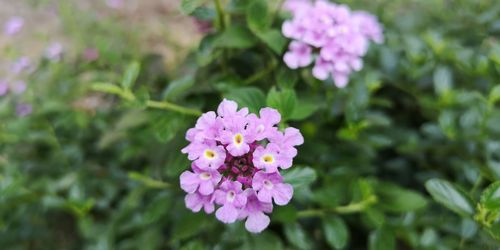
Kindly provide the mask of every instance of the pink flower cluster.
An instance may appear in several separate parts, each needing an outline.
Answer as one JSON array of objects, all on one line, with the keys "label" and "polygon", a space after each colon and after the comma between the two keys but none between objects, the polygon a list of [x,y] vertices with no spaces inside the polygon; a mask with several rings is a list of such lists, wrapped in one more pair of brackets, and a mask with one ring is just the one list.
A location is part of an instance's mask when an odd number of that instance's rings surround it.
[{"label": "pink flower cluster", "polygon": [[188,193],[185,198],[186,207],[197,213],[203,208],[205,212],[209,214],[215,211],[216,218],[224,223],[232,223],[238,220],[246,220],[245,226],[248,231],[255,233],[261,232],[269,225],[270,220],[266,213],[272,213],[273,202],[278,205],[286,205],[291,199],[293,195],[293,187],[289,184],[283,183],[283,179],[278,170],[290,168],[297,153],[295,146],[301,145],[304,140],[299,130],[294,128],[287,128],[282,132],[275,126],[281,121],[281,115],[277,110],[270,108],[262,108],[259,113],[260,117],[253,113],[249,113],[247,108],[238,109],[236,102],[224,99],[220,104],[216,113],[212,111],[203,114],[198,120],[194,128],[189,129],[186,134],[186,139],[191,143],[181,151],[188,155],[189,160],[193,161],[192,170],[183,172],[180,177],[180,185],[183,190]]},{"label": "pink flower cluster", "polygon": [[289,44],[289,49],[284,56],[284,62],[292,69],[309,66],[315,60],[312,73],[315,78],[325,81],[331,75],[336,86],[341,88],[346,86],[350,75],[352,71],[359,71],[363,65],[362,57],[366,54],[370,42],[383,43],[383,30],[376,17],[363,11],[352,11],[345,5],[340,5],[321,0],[314,3],[308,0],[288,0],[284,7],[293,14],[293,19],[284,22],[282,28],[283,35],[294,40]]}]

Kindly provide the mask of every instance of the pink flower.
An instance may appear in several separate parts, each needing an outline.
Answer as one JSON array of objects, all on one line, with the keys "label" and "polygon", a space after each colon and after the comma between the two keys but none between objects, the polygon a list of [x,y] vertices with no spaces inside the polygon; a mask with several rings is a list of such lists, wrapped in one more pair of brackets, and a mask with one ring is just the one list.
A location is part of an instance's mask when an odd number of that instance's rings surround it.
[{"label": "pink flower", "polygon": [[293,187],[289,184],[283,183],[283,178],[277,172],[271,173],[265,173],[260,171],[255,174],[252,184],[253,189],[257,192],[257,196],[260,202],[271,203],[273,199],[277,205],[284,205],[288,204],[291,199],[293,195]]},{"label": "pink flower", "polygon": [[27,116],[32,113],[33,109],[31,105],[29,104],[18,104],[16,107],[16,115],[20,117],[24,117]]},{"label": "pink flower", "polygon": [[312,61],[312,57],[316,58],[312,72],[314,77],[320,80],[326,80],[331,76],[336,86],[342,88],[348,84],[349,76],[353,71],[358,71],[363,67],[362,57],[366,54],[370,41],[378,43],[383,42],[383,29],[376,17],[365,12],[357,11],[352,12],[347,6],[336,4],[321,0],[313,2],[306,0],[289,0],[284,4],[285,9],[292,12],[293,19],[283,22],[282,31],[284,36],[292,39],[288,50],[285,54],[283,59],[288,68],[295,69],[308,66]]},{"label": "pink flower", "polygon": [[0,80],[0,96],[3,96],[7,94],[9,89],[9,84],[4,80]]},{"label": "pink flower", "polygon": [[23,81],[16,81],[11,87],[12,92],[16,94],[21,94],[25,92],[27,88],[27,86],[25,82]]},{"label": "pink flower", "polygon": [[[284,183],[278,171],[292,166],[293,158],[298,154],[295,147],[303,143],[303,137],[297,129],[287,128],[283,132],[279,131],[277,126],[281,119],[281,115],[277,110],[270,108],[262,108],[258,115],[249,113],[247,108],[238,109],[237,102],[224,99],[217,109],[217,113],[210,111],[201,115],[194,128],[187,129],[186,139],[190,143],[180,151],[187,154],[188,159],[192,161],[192,171],[184,171],[180,177],[180,186],[187,194],[185,201],[188,208],[197,213],[203,207],[208,214],[216,210],[215,217],[224,223],[232,223],[239,219],[246,219],[245,225],[248,231],[256,233],[265,229],[270,221],[268,216],[263,214],[272,212],[272,201],[279,205],[289,202],[293,194],[290,185]],[[257,190],[260,194],[265,201],[257,199]],[[215,204],[221,207],[216,209]]]},{"label": "pink flower", "polygon": [[239,211],[238,219],[245,219],[246,217],[245,228],[250,232],[255,233],[259,233],[263,231],[270,223],[270,218],[264,213],[271,213],[273,208],[272,202],[266,203],[259,200],[254,190],[248,188],[245,192],[247,196],[247,202],[244,208]]},{"label": "pink flower", "polygon": [[238,216],[239,210],[241,208],[246,204],[247,198],[243,192],[242,187],[242,183],[230,181],[226,181],[221,184],[219,189],[214,193],[216,203],[223,206],[216,211],[216,216],[221,222],[226,223],[231,223],[235,222]]},{"label": "pink flower", "polygon": [[289,51],[285,53],[284,57],[284,61],[287,65],[289,67],[293,69],[299,68],[300,67],[304,67],[310,64],[312,60],[312,48],[310,47],[306,44],[301,42],[293,41],[292,40],[289,47]]},{"label": "pink flower", "polygon": [[193,166],[194,173],[189,171],[185,171],[181,174],[180,179],[180,184],[182,189],[188,193],[193,193],[197,191],[203,195],[209,195],[214,192],[214,188],[220,181],[222,177],[218,171],[210,169],[203,170]]},{"label": "pink flower", "polygon": [[124,3],[124,0],[106,0],[106,2],[107,6],[111,8],[118,9],[122,7],[123,7]]},{"label": "pink flower", "polygon": [[16,17],[11,17],[4,25],[4,34],[8,36],[11,36],[16,34],[21,30],[24,25],[24,20],[22,17],[14,16]]},{"label": "pink flower", "polygon": [[13,64],[11,68],[11,69],[14,74],[18,74],[26,70],[30,67],[31,64],[29,58],[25,56],[18,58]]},{"label": "pink flower", "polygon": [[213,195],[203,195],[197,192],[193,193],[190,193],[186,195],[185,200],[186,207],[190,209],[194,212],[199,212],[204,207],[204,211],[208,214],[212,213],[215,209],[214,200]]},{"label": "pink flower", "polygon": [[61,57],[63,51],[63,47],[61,43],[55,42],[48,46],[45,52],[45,54],[46,58],[52,61],[58,61],[62,58]]}]

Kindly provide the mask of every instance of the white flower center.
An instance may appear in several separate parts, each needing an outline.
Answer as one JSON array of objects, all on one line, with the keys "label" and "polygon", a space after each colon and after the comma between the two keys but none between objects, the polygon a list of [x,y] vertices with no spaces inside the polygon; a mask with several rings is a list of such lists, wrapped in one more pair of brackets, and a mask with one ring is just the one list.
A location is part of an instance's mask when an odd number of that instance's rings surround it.
[{"label": "white flower center", "polygon": [[226,197],[227,201],[232,202],[235,198],[235,192],[233,191],[228,191]]},{"label": "white flower center", "polygon": [[265,128],[264,125],[260,124],[257,128],[257,133],[262,133],[263,132]]},{"label": "white flower center", "polygon": [[269,190],[273,188],[273,183],[268,180],[264,180],[264,187]]},{"label": "white flower center", "polygon": [[213,159],[217,156],[216,152],[215,152],[212,150],[208,149],[204,151],[204,155],[206,159],[212,160]]},{"label": "white flower center", "polygon": [[207,172],[204,172],[199,175],[200,179],[204,180],[208,180],[211,179],[211,174]]},{"label": "white flower center", "polygon": [[240,133],[238,133],[234,135],[233,140],[233,141],[236,146],[240,146],[244,141],[243,135]]}]

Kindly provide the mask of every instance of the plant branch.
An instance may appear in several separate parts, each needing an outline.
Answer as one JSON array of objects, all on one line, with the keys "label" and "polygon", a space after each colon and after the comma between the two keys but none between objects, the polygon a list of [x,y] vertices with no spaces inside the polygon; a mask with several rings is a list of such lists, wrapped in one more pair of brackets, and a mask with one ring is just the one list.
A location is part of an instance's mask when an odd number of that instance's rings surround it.
[{"label": "plant branch", "polygon": [[194,116],[199,116],[203,113],[202,112],[196,109],[188,108],[164,101],[154,101],[150,100],[146,102],[147,107],[153,108],[162,109],[173,111],[184,114]]},{"label": "plant branch", "polygon": [[343,206],[338,206],[333,208],[315,209],[310,209],[297,212],[297,217],[301,218],[314,217],[319,217],[323,216],[328,213],[346,214],[350,214],[364,211],[368,207],[377,202],[377,197],[373,195],[366,199],[359,202],[353,203]]}]

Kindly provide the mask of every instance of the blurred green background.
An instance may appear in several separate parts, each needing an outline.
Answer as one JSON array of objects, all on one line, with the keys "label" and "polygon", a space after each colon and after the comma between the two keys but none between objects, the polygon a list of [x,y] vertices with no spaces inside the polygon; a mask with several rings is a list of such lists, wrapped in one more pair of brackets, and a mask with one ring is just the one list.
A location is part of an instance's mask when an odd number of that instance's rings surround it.
[{"label": "blurred green background", "polygon": [[[354,10],[366,10],[376,15],[384,26],[385,44],[370,47],[363,70],[352,75],[348,88],[340,89],[312,78],[308,69],[292,71],[281,60],[287,41],[280,36],[281,24],[288,16],[278,10],[282,1],[221,0],[224,13],[217,12],[213,1],[193,0],[110,0],[106,1],[0,0],[0,23],[5,24],[14,17],[23,18],[23,26],[17,34],[0,36],[0,79],[9,84],[10,91],[0,96],[0,249],[381,249],[498,249],[500,236],[500,7],[499,1],[448,0],[414,0],[340,1]],[[212,214],[194,213],[184,207],[184,193],[178,185],[179,174],[189,168],[189,162],[179,150],[187,144],[184,138],[185,131],[194,125],[196,117],[153,106],[152,102],[169,103],[204,111],[214,110],[222,98],[230,98],[253,110],[270,105],[268,95],[284,100],[276,108],[288,111],[288,123],[302,130],[305,142],[286,177],[296,188],[291,204],[273,209],[270,228],[258,235],[248,233],[240,222],[230,225],[219,223]],[[248,28],[249,16],[258,14],[275,21],[264,31]],[[60,43],[59,57],[50,56],[50,47]],[[209,33],[199,29],[200,19],[211,28]],[[230,26],[221,29],[221,16]],[[263,7],[255,14],[255,2]]]}]

